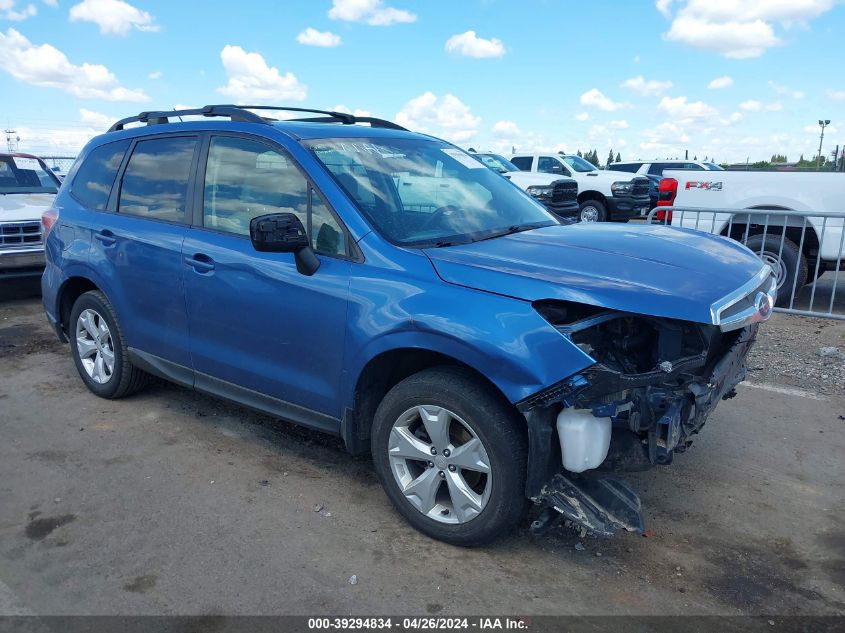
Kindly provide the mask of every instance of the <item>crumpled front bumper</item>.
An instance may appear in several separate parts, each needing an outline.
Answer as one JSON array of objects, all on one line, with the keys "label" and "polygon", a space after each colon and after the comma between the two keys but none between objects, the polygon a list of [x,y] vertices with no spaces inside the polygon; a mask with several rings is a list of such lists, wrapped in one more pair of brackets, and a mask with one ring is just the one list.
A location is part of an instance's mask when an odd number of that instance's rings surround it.
[{"label": "crumpled front bumper", "polygon": [[[743,329],[723,355],[694,379],[687,379],[671,401],[660,387],[655,388],[660,397],[645,397],[638,402],[647,405],[660,402],[661,411],[653,413],[656,422],[648,432],[637,434],[630,429],[615,426],[607,459],[598,469],[577,474],[562,470],[554,420],[560,406],[595,407],[595,401],[621,385],[648,395],[652,388],[648,381],[658,383],[673,379],[669,374],[616,375],[617,383],[608,384],[607,368],[595,366],[563,383],[519,404],[529,429],[529,469],[526,487],[526,496],[547,509],[531,527],[536,532],[541,532],[563,521],[594,535],[610,536],[620,529],[642,533],[644,522],[640,500],[630,485],[613,475],[618,472],[643,470],[653,465],[672,464],[674,452],[682,452],[692,443],[691,436],[699,432],[719,401],[736,396],[735,388],[746,377],[745,359],[756,338],[758,324],[753,324]],[[692,368],[688,366],[676,369],[678,378]]]}]

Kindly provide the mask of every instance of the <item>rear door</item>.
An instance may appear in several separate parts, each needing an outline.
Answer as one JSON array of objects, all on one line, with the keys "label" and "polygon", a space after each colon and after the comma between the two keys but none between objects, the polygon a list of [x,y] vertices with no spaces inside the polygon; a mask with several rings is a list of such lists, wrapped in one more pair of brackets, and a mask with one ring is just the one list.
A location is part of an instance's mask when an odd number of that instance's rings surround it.
[{"label": "rear door", "polygon": [[[196,386],[258,408],[274,411],[282,417],[335,432],[341,414],[338,394],[342,368],[352,244],[343,225],[284,148],[253,137],[223,134],[211,136],[203,151],[196,202],[197,213],[183,249],[183,266]],[[311,277],[298,273],[293,253],[257,253],[249,238],[249,221],[255,216],[282,212],[295,212],[307,229],[321,265]]]},{"label": "rear door", "polygon": [[105,279],[128,346],[139,352],[186,367],[191,366],[184,292],[181,279],[182,267],[181,250],[189,219],[193,174],[196,168],[198,141],[197,135],[162,135],[133,142],[111,195],[110,208],[115,212],[101,216],[101,223],[93,228],[90,263]]}]

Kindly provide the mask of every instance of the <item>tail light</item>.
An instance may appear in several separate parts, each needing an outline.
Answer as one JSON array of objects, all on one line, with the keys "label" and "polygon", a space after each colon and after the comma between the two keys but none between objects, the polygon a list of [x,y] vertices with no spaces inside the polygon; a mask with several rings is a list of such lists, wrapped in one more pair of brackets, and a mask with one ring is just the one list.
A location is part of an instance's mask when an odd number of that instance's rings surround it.
[{"label": "tail light", "polygon": [[[678,182],[675,178],[662,178],[658,187],[658,194],[657,207],[673,206],[677,194]],[[668,223],[672,221],[672,210],[658,210],[654,216],[659,220]]]},{"label": "tail light", "polygon": [[57,209],[51,207],[42,214],[41,221],[43,229],[43,240],[45,240],[58,219],[59,213]]}]

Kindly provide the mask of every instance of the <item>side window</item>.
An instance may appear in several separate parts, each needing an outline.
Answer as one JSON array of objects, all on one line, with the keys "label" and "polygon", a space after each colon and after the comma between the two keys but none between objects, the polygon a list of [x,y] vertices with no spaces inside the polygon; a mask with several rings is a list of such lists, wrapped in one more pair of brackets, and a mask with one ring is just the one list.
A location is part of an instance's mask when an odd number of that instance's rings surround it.
[{"label": "side window", "polygon": [[692,170],[703,171],[704,167],[698,164],[694,163],[685,163],[684,168],[688,170]]},{"label": "side window", "polygon": [[329,255],[346,255],[345,233],[339,223],[321,196],[311,188],[311,243],[314,250],[319,253]]},{"label": "side window", "polygon": [[538,158],[538,165],[537,170],[538,172],[559,174],[564,173],[564,169],[562,164],[557,159],[552,157],[543,156]]},{"label": "side window", "polygon": [[84,160],[77,171],[71,186],[71,193],[77,200],[90,209],[101,210],[105,209],[121,162],[131,142],[127,140],[106,144],[93,149]]},{"label": "side window", "polygon": [[606,168],[615,171],[622,171],[632,173],[636,173],[642,165],[641,163],[612,163]]},{"label": "side window", "polygon": [[307,226],[308,187],[305,179],[291,161],[281,153],[260,142],[236,137],[215,137],[211,140],[205,174],[203,216],[205,227],[248,236],[250,220],[255,217],[271,213],[292,212]]},{"label": "side window", "polygon": [[[346,255],[346,233],[322,197],[310,187],[306,179],[288,156],[258,141],[237,137],[220,136],[211,138],[205,174],[203,202],[203,223],[205,227],[241,235],[248,236],[251,218],[272,213],[295,213],[308,231],[312,246],[316,252],[327,255]],[[309,223],[309,195],[311,214]]]},{"label": "side window", "polygon": [[121,185],[118,208],[121,213],[174,222],[184,222],[186,218],[188,189],[191,164],[196,144],[196,137],[168,137],[141,141],[137,143],[124,173]]},{"label": "side window", "polygon": [[518,167],[521,171],[531,171],[533,157],[529,156],[517,156],[511,158],[511,162]]},{"label": "side window", "polygon": [[649,168],[648,174],[659,176],[662,176],[664,169],[669,169],[673,166],[665,163],[653,163]]}]

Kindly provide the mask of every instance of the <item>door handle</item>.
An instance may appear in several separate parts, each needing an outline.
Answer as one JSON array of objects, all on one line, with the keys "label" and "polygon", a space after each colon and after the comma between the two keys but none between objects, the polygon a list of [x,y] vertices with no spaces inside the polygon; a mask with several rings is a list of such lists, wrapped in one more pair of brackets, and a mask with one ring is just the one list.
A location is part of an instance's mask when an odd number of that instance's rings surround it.
[{"label": "door handle", "polygon": [[116,238],[112,232],[108,230],[103,230],[95,233],[93,237],[107,247],[112,246],[117,242]]},{"label": "door handle", "polygon": [[208,256],[201,254],[197,254],[191,257],[185,257],[184,260],[186,264],[194,268],[195,271],[199,273],[205,273],[213,271],[215,267],[214,261]]}]

